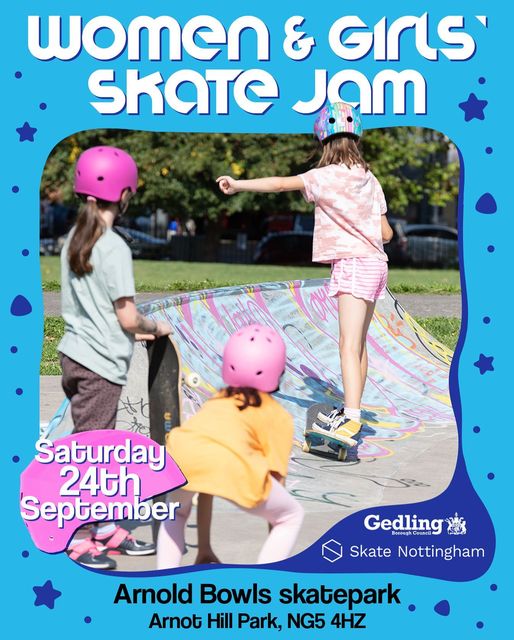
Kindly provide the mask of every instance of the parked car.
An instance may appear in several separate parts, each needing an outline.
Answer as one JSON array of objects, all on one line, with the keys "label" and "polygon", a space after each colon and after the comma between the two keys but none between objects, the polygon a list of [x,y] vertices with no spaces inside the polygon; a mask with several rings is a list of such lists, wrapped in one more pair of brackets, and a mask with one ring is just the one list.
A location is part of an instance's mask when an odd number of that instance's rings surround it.
[{"label": "parked car", "polygon": [[[115,226],[113,230],[124,239],[130,248],[134,258],[153,259],[160,259],[169,257],[168,243],[165,239],[157,238],[140,231],[126,227]],[[56,239],[40,239],[40,255],[56,255],[60,254],[68,234],[66,234]]]},{"label": "parked car", "polygon": [[[458,267],[458,235],[456,229],[441,225],[407,225],[401,220],[393,218],[388,220],[393,230],[393,237],[390,243],[385,245],[385,250],[392,265],[403,266],[409,265],[423,267],[442,267],[449,268]],[[311,265],[312,249],[312,232],[292,231],[286,232],[271,233],[264,237],[257,246],[253,260],[256,264],[300,265]]]},{"label": "parked car", "polygon": [[56,246],[57,242],[52,238],[40,238],[40,256],[48,256],[55,255],[57,252]]},{"label": "parked car", "polygon": [[130,248],[134,258],[145,259],[162,259],[168,252],[164,249],[168,244],[167,240],[161,238],[157,238],[146,233],[132,228],[115,226],[114,230],[125,239]]},{"label": "parked car", "polygon": [[269,234],[262,239],[257,246],[254,254],[253,261],[256,264],[299,265],[310,265],[312,260],[312,244],[313,234],[310,232],[280,232]]},{"label": "parked car", "polygon": [[458,253],[458,233],[456,229],[451,227],[440,225],[422,225],[414,224],[405,226],[405,234],[407,238],[408,244],[407,248],[409,257],[409,261],[413,266],[428,267],[442,267],[449,268],[458,267],[459,262]]}]

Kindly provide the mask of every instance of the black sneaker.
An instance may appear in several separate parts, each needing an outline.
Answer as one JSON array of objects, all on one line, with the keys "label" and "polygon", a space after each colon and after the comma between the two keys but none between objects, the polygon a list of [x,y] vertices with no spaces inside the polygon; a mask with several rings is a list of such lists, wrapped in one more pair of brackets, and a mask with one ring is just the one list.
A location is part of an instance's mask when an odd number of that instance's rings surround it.
[{"label": "black sneaker", "polygon": [[103,552],[99,550],[91,538],[70,547],[67,551],[70,558],[77,563],[89,568],[101,570],[112,570],[116,569],[116,562],[110,558]]},{"label": "black sneaker", "polygon": [[95,536],[94,541],[101,552],[106,553],[116,553],[133,556],[142,556],[155,554],[157,546],[153,543],[147,543],[143,541],[137,540],[126,530],[118,526],[112,534],[102,537]]}]

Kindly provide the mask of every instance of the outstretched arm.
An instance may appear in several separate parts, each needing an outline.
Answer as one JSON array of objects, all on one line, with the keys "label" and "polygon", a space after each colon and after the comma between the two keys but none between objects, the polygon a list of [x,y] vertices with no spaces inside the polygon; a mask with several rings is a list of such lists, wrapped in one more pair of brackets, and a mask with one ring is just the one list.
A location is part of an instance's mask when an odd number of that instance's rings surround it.
[{"label": "outstretched arm", "polygon": [[302,180],[299,176],[283,177],[270,177],[248,180],[236,180],[230,176],[222,176],[217,178],[217,182],[221,191],[226,195],[231,195],[245,191],[269,193],[300,190],[304,190],[304,184]]}]

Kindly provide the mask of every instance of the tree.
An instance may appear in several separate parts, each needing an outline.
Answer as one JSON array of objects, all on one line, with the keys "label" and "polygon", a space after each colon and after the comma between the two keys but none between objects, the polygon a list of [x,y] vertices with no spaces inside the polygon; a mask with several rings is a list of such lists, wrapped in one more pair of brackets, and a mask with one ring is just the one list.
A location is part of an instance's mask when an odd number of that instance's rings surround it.
[{"label": "tree", "polygon": [[[300,213],[313,211],[311,206],[295,193],[270,194],[266,197],[251,193],[242,193],[236,198],[227,198],[221,195],[215,184],[215,177],[228,173],[241,178],[252,178],[267,175],[294,175],[309,169],[316,164],[316,146],[311,135],[206,134],[169,133],[100,129],[77,133],[61,141],[50,154],[43,173],[41,189],[61,187],[65,203],[71,203],[74,199],[72,185],[74,165],[80,153],[88,147],[101,144],[111,144],[127,150],[134,156],[139,168],[139,186],[132,210],[163,208],[171,214],[183,218],[205,216],[212,221],[242,211],[260,213]],[[455,198],[458,192],[458,162],[448,162],[448,152],[452,143],[443,135],[431,130],[412,127],[367,130],[362,141],[363,154],[384,188],[389,210],[396,215],[403,215],[409,204],[428,199],[429,204],[443,206]]]}]

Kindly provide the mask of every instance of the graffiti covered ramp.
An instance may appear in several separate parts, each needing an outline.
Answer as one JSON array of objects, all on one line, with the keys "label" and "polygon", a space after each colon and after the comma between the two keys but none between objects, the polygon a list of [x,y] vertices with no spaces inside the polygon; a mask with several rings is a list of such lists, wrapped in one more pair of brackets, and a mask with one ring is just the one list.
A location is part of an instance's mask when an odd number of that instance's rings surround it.
[{"label": "graffiti covered ramp", "polygon": [[[387,504],[418,502],[438,495],[451,481],[457,454],[457,432],[448,392],[448,383],[451,352],[426,333],[403,309],[390,293],[378,305],[368,334],[369,373],[363,400],[365,422],[357,449],[350,451],[346,462],[338,462],[330,452],[317,454],[302,452],[301,447],[308,409],[313,403],[339,404],[342,397],[338,348],[337,302],[328,297],[326,279],[228,288],[173,296],[139,306],[143,313],[173,324],[175,341],[179,345],[185,377],[194,371],[200,378],[199,387],[182,386],[182,404],[184,417],[190,415],[221,386],[221,354],[228,335],[253,321],[273,326],[280,332],[287,345],[288,364],[277,398],[294,416],[296,442],[291,459],[287,487],[301,501],[306,511],[305,523],[296,550],[304,548],[317,539],[333,524],[352,512],[363,508]],[[216,549],[230,548],[222,559],[227,562],[253,562],[266,534],[266,528],[220,499],[215,506],[213,522],[213,539]],[[118,427],[148,433],[147,359],[145,349],[138,345],[118,413]],[[243,538],[248,544],[238,544]]]},{"label": "graffiti covered ramp", "polygon": [[[305,530],[297,548],[303,548],[318,538],[329,526],[355,510],[374,505],[421,501],[437,495],[448,485],[454,470],[457,452],[457,432],[448,392],[449,367],[452,353],[417,325],[390,293],[377,306],[368,337],[369,372],[363,400],[365,425],[357,449],[350,451],[347,462],[340,463],[328,452],[324,454],[303,453],[301,449],[308,408],[314,403],[340,404],[342,393],[338,348],[337,302],[327,296],[327,280],[313,280],[229,288],[174,296],[144,305],[141,310],[152,317],[169,321],[174,327],[174,337],[180,348],[185,374],[196,372],[202,380],[197,388],[182,387],[183,413],[189,415],[223,383],[220,377],[222,350],[229,334],[249,323],[256,322],[272,326],[280,332],[286,342],[288,359],[286,372],[276,397],[294,416],[296,442],[291,459],[288,489],[301,500],[306,512]],[[230,517],[235,540],[248,537],[248,527],[230,504],[219,501],[214,518],[222,518],[225,524],[212,530],[227,532],[226,519]],[[249,562],[246,552],[238,561],[236,548],[231,562]],[[262,542],[264,530],[257,538]]]}]

